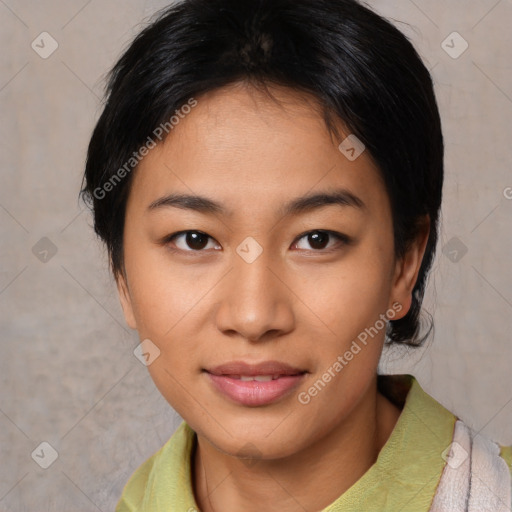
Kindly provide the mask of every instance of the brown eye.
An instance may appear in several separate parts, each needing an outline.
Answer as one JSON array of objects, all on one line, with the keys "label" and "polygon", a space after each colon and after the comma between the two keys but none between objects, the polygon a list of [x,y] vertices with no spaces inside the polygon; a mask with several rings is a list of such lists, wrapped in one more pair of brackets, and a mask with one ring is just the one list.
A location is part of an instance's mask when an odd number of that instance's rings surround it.
[{"label": "brown eye", "polygon": [[183,232],[174,234],[167,238],[166,243],[171,243],[177,247],[180,250],[188,252],[199,252],[204,250],[208,246],[208,242],[213,239],[207,234],[197,231],[185,231]]},{"label": "brown eye", "polygon": [[329,242],[330,236],[328,233],[322,232],[315,232],[307,235],[309,244],[315,249],[320,250],[325,248]]},{"label": "brown eye", "polygon": [[[330,231],[323,231],[317,230],[306,233],[299,238],[299,241],[295,245],[300,249],[310,250],[311,247],[313,251],[323,251],[327,252],[333,248],[332,245],[328,247],[329,242],[334,238],[341,246],[349,243],[350,239],[345,235]],[[302,240],[306,240],[310,247],[299,247],[300,241]]]},{"label": "brown eye", "polygon": [[201,250],[205,248],[208,242],[209,237],[201,233],[191,232],[185,235],[185,242],[187,246],[195,250]]}]

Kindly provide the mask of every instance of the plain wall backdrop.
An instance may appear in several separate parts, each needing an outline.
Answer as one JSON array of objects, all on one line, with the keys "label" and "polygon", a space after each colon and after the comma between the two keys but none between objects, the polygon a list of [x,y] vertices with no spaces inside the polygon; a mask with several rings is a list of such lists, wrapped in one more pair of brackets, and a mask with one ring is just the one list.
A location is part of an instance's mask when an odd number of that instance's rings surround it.
[{"label": "plain wall backdrop", "polygon": [[[160,395],[145,368],[133,354],[139,337],[125,325],[104,249],[95,238],[90,215],[78,198],[88,141],[101,108],[103,78],[127,44],[155,11],[168,4],[162,1],[110,0],[42,1],[0,0],[0,40],[2,51],[0,82],[1,133],[0,238],[0,305],[1,347],[0,370],[0,511],[112,511],[130,474],[167,441],[181,420]],[[390,19],[409,36],[433,73],[446,141],[446,173],[441,235],[425,306],[435,317],[435,333],[427,348],[415,351],[393,350],[382,359],[382,373],[412,373],[429,393],[477,430],[503,444],[512,444],[512,274],[509,269],[512,252],[512,34],[512,0],[373,0],[367,4]],[[40,468],[58,457],[47,469]]]}]

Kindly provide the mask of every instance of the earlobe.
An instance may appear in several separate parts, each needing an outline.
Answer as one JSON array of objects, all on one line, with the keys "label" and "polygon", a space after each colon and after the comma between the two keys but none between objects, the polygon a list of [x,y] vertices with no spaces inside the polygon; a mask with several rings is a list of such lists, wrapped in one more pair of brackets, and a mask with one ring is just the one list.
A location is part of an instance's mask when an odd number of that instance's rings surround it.
[{"label": "earlobe", "polygon": [[430,228],[430,221],[428,215],[423,222],[416,239],[410,245],[408,249],[402,258],[396,262],[393,286],[390,301],[390,308],[393,303],[397,302],[401,304],[402,308],[395,319],[403,318],[408,312],[412,304],[412,293],[418,277],[429,236]]},{"label": "earlobe", "polygon": [[137,329],[135,318],[133,311],[132,303],[130,294],[126,279],[123,273],[120,273],[116,278],[117,287],[121,304],[126,322],[131,329]]}]

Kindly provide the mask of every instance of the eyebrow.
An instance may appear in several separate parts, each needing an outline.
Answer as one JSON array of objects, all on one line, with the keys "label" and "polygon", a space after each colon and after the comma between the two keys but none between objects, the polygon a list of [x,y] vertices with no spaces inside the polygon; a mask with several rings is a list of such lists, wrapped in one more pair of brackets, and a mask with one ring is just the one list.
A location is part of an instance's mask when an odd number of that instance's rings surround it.
[{"label": "eyebrow", "polygon": [[[294,199],[285,204],[279,209],[278,214],[283,217],[305,213],[331,205],[336,205],[344,207],[352,207],[361,210],[367,209],[365,203],[357,196],[348,190],[344,189],[337,189],[335,190],[309,194]],[[148,211],[153,211],[158,209],[171,207],[195,211],[203,214],[232,216],[233,212],[225,208],[221,203],[203,196],[175,193],[171,193],[154,201],[148,206]]]}]

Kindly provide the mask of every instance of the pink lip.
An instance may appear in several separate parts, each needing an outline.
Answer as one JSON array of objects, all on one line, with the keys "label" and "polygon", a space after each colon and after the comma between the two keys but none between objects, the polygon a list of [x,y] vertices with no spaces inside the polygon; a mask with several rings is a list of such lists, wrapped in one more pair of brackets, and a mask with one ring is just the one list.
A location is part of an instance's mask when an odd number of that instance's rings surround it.
[{"label": "pink lip", "polygon": [[[233,401],[246,406],[260,406],[273,403],[284,397],[300,384],[306,373],[305,371],[277,361],[269,361],[254,365],[239,361],[235,361],[207,370],[207,374],[215,388]],[[249,377],[260,376],[263,375],[279,376],[271,381],[241,381],[240,376]]]}]

